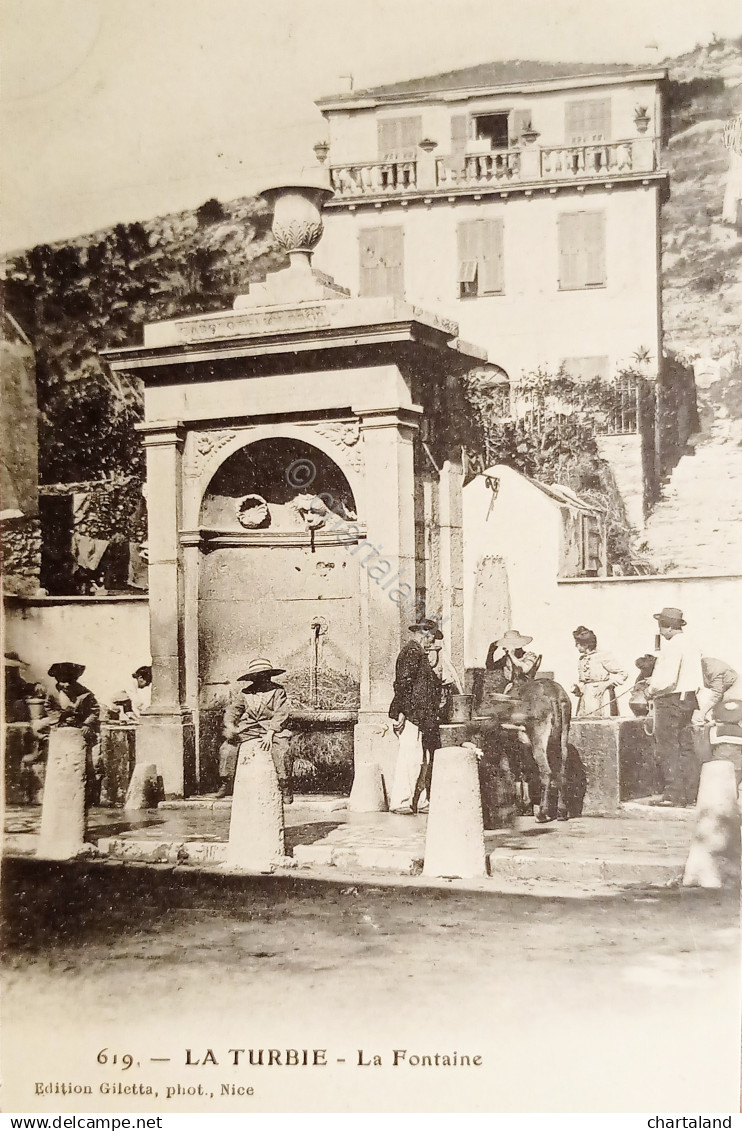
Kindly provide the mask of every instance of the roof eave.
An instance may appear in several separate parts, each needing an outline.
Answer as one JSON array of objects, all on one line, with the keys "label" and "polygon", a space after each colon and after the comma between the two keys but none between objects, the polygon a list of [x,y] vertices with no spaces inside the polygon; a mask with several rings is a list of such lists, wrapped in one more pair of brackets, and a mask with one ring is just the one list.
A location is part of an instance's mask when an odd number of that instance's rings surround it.
[{"label": "roof eave", "polygon": [[651,68],[617,73],[600,73],[500,84],[490,84],[457,88],[440,87],[431,90],[384,93],[366,91],[322,97],[314,102],[323,114],[334,110],[363,109],[372,109],[382,105],[404,102],[462,101],[472,97],[492,96],[502,94],[522,93],[526,94],[565,90],[596,86],[619,85],[626,82],[663,82],[669,78],[668,68]]}]

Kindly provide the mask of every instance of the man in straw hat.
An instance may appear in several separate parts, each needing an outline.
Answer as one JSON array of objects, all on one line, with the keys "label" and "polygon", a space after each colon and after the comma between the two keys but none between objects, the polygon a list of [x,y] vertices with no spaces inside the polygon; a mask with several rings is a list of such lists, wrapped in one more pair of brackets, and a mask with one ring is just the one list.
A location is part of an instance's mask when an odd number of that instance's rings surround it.
[{"label": "man in straw hat", "polygon": [[395,666],[394,695],[389,710],[394,732],[399,739],[399,747],[389,805],[393,812],[408,814],[427,810],[429,804],[433,755],[440,744],[439,720],[445,683],[450,682],[458,686],[458,680],[449,662],[437,653],[436,644],[443,640],[443,635],[435,621],[430,618],[422,618],[408,629],[414,636],[399,652]]},{"label": "man in straw hat", "polygon": [[534,638],[522,634],[516,630],[510,629],[503,636],[490,644],[485,664],[486,671],[498,673],[495,679],[497,691],[506,692],[517,682],[535,675],[540,662],[540,657],[534,653],[525,650]]},{"label": "man in straw hat", "polygon": [[681,609],[666,607],[654,615],[662,641],[658,657],[646,690],[647,697],[654,707],[654,733],[657,761],[663,780],[662,796],[659,804],[678,806],[694,804],[697,785],[698,770],[691,729],[692,716],[698,706],[697,693],[704,685],[700,651],[682,631],[686,624]]},{"label": "man in straw hat", "polygon": [[221,785],[216,797],[225,797],[232,794],[239,750],[242,744],[258,744],[261,749],[271,753],[284,801],[287,805],[293,801],[287,757],[290,731],[286,728],[290,707],[285,689],[273,679],[286,670],[277,668],[266,658],[254,658],[245,672],[236,682],[247,684],[232,697],[225,711],[223,730],[224,741],[219,752],[219,773]]}]

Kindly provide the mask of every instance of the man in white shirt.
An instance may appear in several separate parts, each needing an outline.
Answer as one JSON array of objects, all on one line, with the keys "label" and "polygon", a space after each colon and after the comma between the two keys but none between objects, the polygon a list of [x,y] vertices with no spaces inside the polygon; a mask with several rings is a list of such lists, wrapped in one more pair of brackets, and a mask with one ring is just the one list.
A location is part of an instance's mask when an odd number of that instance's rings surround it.
[{"label": "man in white shirt", "polygon": [[646,693],[654,706],[654,735],[657,758],[664,781],[661,804],[680,806],[694,804],[698,771],[691,730],[691,719],[698,705],[696,695],[703,686],[703,676],[700,651],[681,631],[686,624],[681,609],[666,607],[654,616],[657,621],[662,644]]}]

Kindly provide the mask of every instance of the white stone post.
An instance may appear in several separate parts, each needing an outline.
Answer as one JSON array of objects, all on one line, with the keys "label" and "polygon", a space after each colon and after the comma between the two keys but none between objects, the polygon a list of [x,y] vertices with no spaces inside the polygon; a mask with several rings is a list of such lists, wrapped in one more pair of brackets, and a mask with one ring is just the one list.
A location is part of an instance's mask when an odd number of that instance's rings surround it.
[{"label": "white stone post", "polygon": [[[388,711],[391,699],[395,659],[402,645],[410,639],[408,626],[414,620],[416,575],[415,558],[415,511],[414,436],[421,409],[401,408],[367,411],[353,407],[361,419],[366,485],[363,516],[366,522],[368,543],[379,549],[379,555],[361,566],[361,639],[367,641],[367,653],[362,658],[359,719],[355,732],[355,762],[377,762],[381,769],[389,795],[398,744],[392,732]],[[386,561],[391,567],[384,577],[375,577],[374,565],[379,563],[381,572]]]},{"label": "white stone post", "polygon": [[50,730],[47,767],[42,807],[40,834],[37,852],[38,857],[61,860],[73,858],[83,849],[85,830],[85,800],[86,744],[83,732],[76,728],[63,727]]},{"label": "white stone post", "polygon": [[140,765],[156,764],[167,797],[181,797],[195,785],[195,754],[192,719],[185,705],[184,604],[182,551],[180,546],[182,453],[185,433],[179,421],[141,424],[138,429],[143,432],[147,458],[150,644],[152,660],[152,705],[142,716],[136,732],[136,758]]},{"label": "white stone post", "polygon": [[469,878],[485,876],[487,872],[480,785],[476,750],[469,747],[446,747],[435,752],[426,839],[423,874],[428,876]]},{"label": "white stone post", "polygon": [[726,882],[738,882],[740,867],[740,822],[734,766],[731,761],[719,759],[702,764],[696,811],[696,818],[692,841],[683,876],[683,886],[693,886],[716,889],[723,887]]},{"label": "white stone post", "polygon": [[228,846],[226,863],[231,866],[251,871],[270,871],[281,862],[284,855],[283,801],[271,752],[262,750],[258,742],[242,743],[239,751],[233,793]]}]

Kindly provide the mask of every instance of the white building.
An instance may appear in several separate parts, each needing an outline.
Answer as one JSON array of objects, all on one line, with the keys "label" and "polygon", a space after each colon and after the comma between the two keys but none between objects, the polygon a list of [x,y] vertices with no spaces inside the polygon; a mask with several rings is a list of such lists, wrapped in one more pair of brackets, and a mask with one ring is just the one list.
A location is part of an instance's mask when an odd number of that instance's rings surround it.
[{"label": "white building", "polygon": [[317,103],[329,125],[329,170],[336,197],[324,209],[325,233],[314,263],[359,296],[396,294],[456,318],[463,337],[486,346],[493,361],[513,377],[542,365],[555,369],[562,363],[573,375],[608,376],[642,347],[656,365],[661,349],[659,216],[668,176],[660,167],[661,90],[667,71],[616,66],[515,62],[496,63],[322,99]]}]

